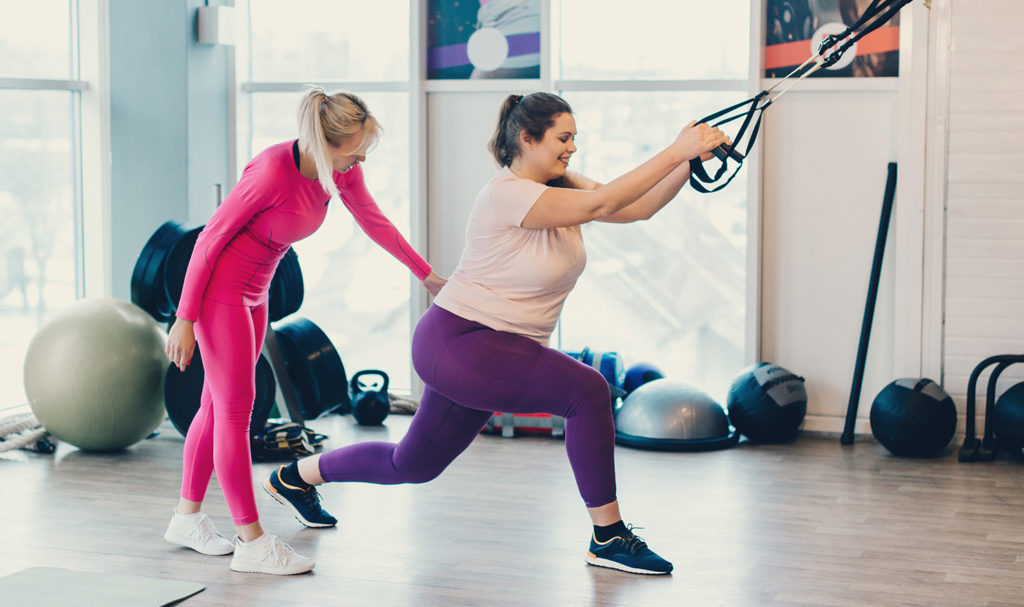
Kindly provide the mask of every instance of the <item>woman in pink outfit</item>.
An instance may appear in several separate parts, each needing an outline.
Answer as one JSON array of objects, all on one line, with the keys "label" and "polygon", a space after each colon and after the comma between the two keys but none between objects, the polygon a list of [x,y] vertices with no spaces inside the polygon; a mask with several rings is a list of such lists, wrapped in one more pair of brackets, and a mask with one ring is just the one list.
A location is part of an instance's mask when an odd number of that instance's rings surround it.
[{"label": "woman in pink outfit", "polygon": [[[255,369],[268,325],[267,301],[270,282],[281,258],[293,243],[311,235],[324,222],[330,200],[337,195],[364,232],[406,266],[419,278],[430,293],[436,294],[444,283],[380,210],[367,190],[360,164],[381,133],[380,125],[360,98],[350,93],[326,94],[322,88],[310,88],[299,105],[299,139],[270,146],[249,163],[235,187],[199,234],[186,274],[175,322],[168,336],[167,355],[182,372],[190,361],[197,342],[202,350],[205,377],[201,405],[186,435],[180,499],[164,537],[169,541],[211,555],[233,554],[231,570],[290,575],[311,570],[315,564],[261,528],[254,498],[249,440],[249,423],[255,395]],[[215,469],[238,532],[234,544],[221,536],[200,508]]]}]

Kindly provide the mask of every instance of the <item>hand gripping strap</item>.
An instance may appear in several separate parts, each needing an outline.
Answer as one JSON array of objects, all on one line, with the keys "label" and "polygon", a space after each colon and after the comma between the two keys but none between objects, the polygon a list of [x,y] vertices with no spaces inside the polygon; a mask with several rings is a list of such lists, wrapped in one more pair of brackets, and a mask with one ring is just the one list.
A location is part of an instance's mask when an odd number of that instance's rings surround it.
[{"label": "hand gripping strap", "polygon": [[[745,111],[721,120],[711,125],[716,127],[742,117],[744,120],[732,145],[733,150],[738,148],[755,114],[757,118],[754,122],[743,154],[737,159],[735,154],[722,155],[721,164],[713,177],[708,175],[700,158],[694,158],[689,161],[691,170],[690,183],[694,190],[701,193],[709,193],[718,191],[727,186],[738,173],[746,156],[748,155],[756,140],[764,110],[771,104],[771,99],[758,106],[760,101],[768,95],[768,91],[762,91],[756,96],[705,117],[698,123],[709,123],[723,115],[748,105],[750,107]],[[707,187],[719,182],[727,171],[727,160],[730,156],[736,161],[737,165],[731,174],[724,182],[712,188]]]}]

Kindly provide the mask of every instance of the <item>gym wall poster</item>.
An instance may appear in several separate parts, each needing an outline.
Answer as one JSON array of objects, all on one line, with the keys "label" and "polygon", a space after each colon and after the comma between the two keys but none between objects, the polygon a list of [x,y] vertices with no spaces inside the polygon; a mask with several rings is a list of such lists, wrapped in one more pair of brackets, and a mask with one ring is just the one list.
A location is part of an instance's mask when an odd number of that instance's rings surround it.
[{"label": "gym wall poster", "polygon": [[[768,0],[765,57],[765,78],[783,78],[810,56],[816,54],[819,45],[826,36],[840,33],[856,22],[872,0]],[[886,24],[863,37],[836,64],[815,72],[810,78],[863,77],[898,77],[899,43],[899,13]]]},{"label": "gym wall poster", "polygon": [[427,79],[540,79],[540,21],[541,0],[429,0],[427,27]]}]

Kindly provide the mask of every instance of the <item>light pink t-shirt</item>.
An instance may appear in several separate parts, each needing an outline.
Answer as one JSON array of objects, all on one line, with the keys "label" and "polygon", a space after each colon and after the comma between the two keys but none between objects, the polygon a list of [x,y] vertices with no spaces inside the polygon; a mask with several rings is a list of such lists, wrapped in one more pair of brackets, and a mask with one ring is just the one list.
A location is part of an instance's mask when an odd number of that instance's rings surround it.
[{"label": "light pink t-shirt", "polygon": [[538,198],[549,186],[515,176],[506,166],[482,189],[475,202],[466,230],[466,244],[458,266],[436,298],[435,304],[457,315],[497,330],[519,334],[546,345],[561,313],[564,301],[585,267],[586,257],[580,227],[531,229],[521,227],[521,223]]}]

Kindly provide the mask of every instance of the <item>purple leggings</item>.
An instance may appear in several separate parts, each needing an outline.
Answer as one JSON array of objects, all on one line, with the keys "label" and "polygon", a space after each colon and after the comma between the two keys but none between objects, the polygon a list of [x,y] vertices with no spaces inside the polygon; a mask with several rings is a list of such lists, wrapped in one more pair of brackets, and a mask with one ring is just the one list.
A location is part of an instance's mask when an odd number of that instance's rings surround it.
[{"label": "purple leggings", "polygon": [[427,387],[405,437],[399,443],[367,442],[339,448],[321,455],[318,468],[325,482],[366,482],[379,484],[424,483],[436,477],[474,440],[494,410],[511,413],[548,413],[565,417],[565,445],[578,487],[586,507],[597,507],[615,501],[614,429],[608,384],[599,372],[562,353],[519,335],[495,330],[465,319],[435,305],[430,307],[420,320],[413,335],[412,364]]}]

